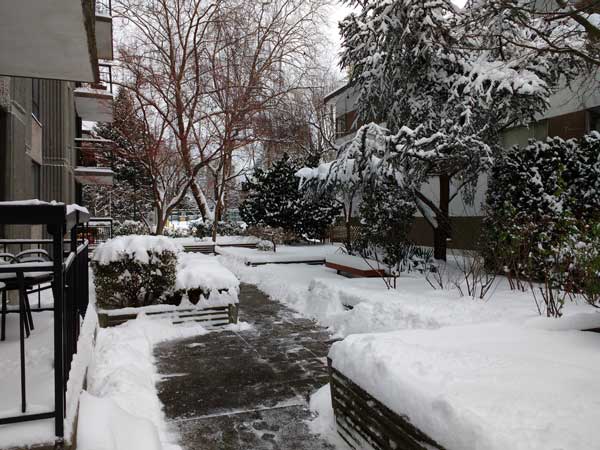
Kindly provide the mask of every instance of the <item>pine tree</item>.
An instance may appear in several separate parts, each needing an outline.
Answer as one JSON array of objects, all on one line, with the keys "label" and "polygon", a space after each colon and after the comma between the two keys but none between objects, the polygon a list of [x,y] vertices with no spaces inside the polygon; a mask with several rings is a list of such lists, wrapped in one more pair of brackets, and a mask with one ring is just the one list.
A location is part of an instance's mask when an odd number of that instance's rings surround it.
[{"label": "pine tree", "polygon": [[247,196],[240,208],[241,218],[250,225],[262,225],[294,232],[297,236],[312,239],[318,239],[322,238],[327,228],[339,213],[340,209],[332,195],[326,195],[316,196],[309,192],[304,192],[299,187],[299,181],[295,174],[301,165],[293,161],[288,155],[284,154],[282,158],[274,163],[270,169],[266,170],[258,168],[246,184]]},{"label": "pine tree", "polygon": [[142,165],[135,162],[137,158],[132,156],[140,152],[139,147],[143,138],[143,125],[136,116],[132,98],[126,89],[120,89],[113,104],[113,123],[99,123],[93,131],[97,136],[114,142],[114,148],[112,152],[105,155],[106,162],[114,172],[113,186],[86,186],[84,192],[86,203],[105,205],[104,210],[110,210],[113,218],[121,222],[126,220],[145,221],[147,216],[153,211],[152,184],[147,169]]}]

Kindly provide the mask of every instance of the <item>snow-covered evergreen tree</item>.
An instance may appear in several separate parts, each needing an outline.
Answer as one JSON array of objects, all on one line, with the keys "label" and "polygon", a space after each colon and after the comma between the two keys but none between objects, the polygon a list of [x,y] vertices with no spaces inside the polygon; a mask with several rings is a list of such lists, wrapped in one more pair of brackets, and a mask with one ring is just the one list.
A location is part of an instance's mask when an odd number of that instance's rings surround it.
[{"label": "snow-covered evergreen tree", "polygon": [[[481,50],[479,37],[470,38],[463,32],[477,10],[472,8],[468,13],[459,9],[448,0],[376,0],[368,2],[349,0],[349,4],[360,10],[345,19],[340,25],[343,42],[342,65],[350,71],[351,81],[359,90],[358,110],[361,121],[385,124],[385,128],[370,126],[368,132],[372,137],[365,140],[365,133],[358,133],[353,144],[342,149],[332,167],[332,176],[336,178],[341,171],[334,166],[346,165],[358,148],[385,142],[384,148],[362,153],[377,153],[376,169],[370,164],[359,170],[365,180],[395,172],[414,196],[417,207],[434,229],[436,258],[445,258],[446,241],[451,233],[448,214],[449,204],[466,186],[475,184],[480,173],[486,169],[499,151],[499,134],[502,129],[531,121],[535,113],[543,109],[554,82],[556,72],[547,59],[528,60],[520,57],[521,47],[507,46],[500,51]],[[435,177],[440,179],[440,199],[430,198],[423,193],[421,186]]]},{"label": "snow-covered evergreen tree", "polygon": [[247,196],[240,208],[240,213],[243,220],[250,225],[262,225],[294,232],[297,236],[312,239],[318,239],[322,238],[327,228],[339,213],[340,207],[331,194],[318,195],[300,189],[298,179],[295,174],[301,165],[293,161],[288,155],[284,155],[281,159],[275,162],[269,170],[256,169],[252,177],[248,181],[246,186]]}]

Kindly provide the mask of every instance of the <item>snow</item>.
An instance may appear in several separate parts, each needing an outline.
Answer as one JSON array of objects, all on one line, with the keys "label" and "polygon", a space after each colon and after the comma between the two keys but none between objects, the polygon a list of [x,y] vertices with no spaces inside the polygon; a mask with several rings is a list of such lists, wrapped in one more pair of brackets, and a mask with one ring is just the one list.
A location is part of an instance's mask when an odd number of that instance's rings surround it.
[{"label": "snow", "polygon": [[[455,288],[433,290],[421,273],[402,274],[397,281],[397,289],[388,290],[381,278],[347,278],[336,274],[335,270],[324,267],[301,264],[279,265],[275,264],[253,267],[245,266],[243,260],[227,255],[218,257],[220,261],[239,277],[242,282],[252,283],[272,298],[289,306],[304,316],[315,319],[337,337],[343,337],[356,333],[378,332],[418,328],[436,329],[446,326],[472,324],[505,320],[519,323],[541,321],[531,294],[510,290],[505,279],[500,276],[487,301],[475,300],[470,297],[461,297]],[[568,302],[564,309],[565,316],[557,322],[565,323],[570,320],[578,320],[587,328],[600,327],[600,316],[594,308],[583,303]],[[579,319],[570,319],[576,314]]]},{"label": "snow", "polygon": [[308,426],[311,433],[319,435],[332,445],[336,450],[352,450],[337,432],[334,412],[331,403],[331,396],[330,383],[319,389],[311,395],[309,405],[311,412],[317,416],[314,419],[308,422]]},{"label": "snow", "polygon": [[233,258],[248,264],[263,263],[281,263],[293,261],[300,262],[323,260],[328,256],[338,252],[340,247],[337,245],[321,245],[299,246],[277,245],[277,252],[263,251],[255,249],[232,247],[217,247],[216,252],[220,255],[224,255],[228,257]]},{"label": "snow", "polygon": [[[139,438],[137,442],[151,445],[141,439],[145,436],[149,439],[148,430],[153,430],[159,442],[148,441],[158,447],[127,447],[131,442],[126,440],[114,442],[106,448],[111,450],[153,448],[178,449],[173,442],[175,438],[166,427],[161,403],[157,396],[156,383],[158,379],[152,351],[153,345],[162,341],[204,334],[208,331],[196,323],[175,326],[168,320],[151,320],[142,314],[135,320],[129,321],[119,327],[99,329],[93,358],[88,375],[88,386],[87,393],[94,398],[88,398],[88,406],[79,416],[77,440],[79,450],[99,450],[94,440],[96,425],[108,427],[114,439],[119,439],[119,429],[130,430],[123,437],[127,439]],[[110,415],[117,413],[121,421],[112,421]],[[143,432],[144,436],[136,434],[136,430]]]},{"label": "snow", "polygon": [[133,235],[115,237],[99,246],[93,251],[92,260],[106,266],[111,262],[120,260],[123,255],[127,255],[142,263],[149,263],[149,252],[161,253],[167,251],[177,254],[183,251],[182,247],[172,239],[164,236]]},{"label": "snow", "polygon": [[239,292],[239,282],[235,275],[219,263],[218,259],[199,253],[183,253],[179,255],[178,261],[175,290],[201,289],[206,292],[211,291],[215,291],[227,289],[233,294]]},{"label": "snow", "polygon": [[[257,243],[260,239],[256,237],[252,236],[217,236],[217,245],[251,244]],[[195,237],[184,237],[182,238],[173,238],[176,242],[182,245],[194,245],[205,244],[212,245],[213,243],[212,237],[197,238]]]},{"label": "snow", "polygon": [[[53,316],[51,311],[33,313],[35,329],[31,331],[30,337],[25,340],[26,373],[27,379],[27,413],[50,412],[54,410],[53,329]],[[6,340],[0,343],[0,362],[0,417],[21,415],[19,337],[19,325],[18,314],[7,314],[6,321]],[[14,446],[24,446],[42,443],[54,443],[54,419],[41,420],[0,426],[0,448],[10,448]],[[53,300],[49,289],[41,292],[41,303],[44,307]],[[32,304],[37,303],[37,295],[30,295]]]},{"label": "snow", "polygon": [[451,327],[434,330],[405,330],[386,333],[353,335],[333,345],[330,354],[335,368],[351,379],[384,404],[398,413],[408,415],[412,423],[446,448],[466,450],[527,449],[568,449],[572,450],[597,448],[597,424],[600,419],[600,389],[596,388],[600,370],[600,334],[576,331],[551,331],[504,322]]}]

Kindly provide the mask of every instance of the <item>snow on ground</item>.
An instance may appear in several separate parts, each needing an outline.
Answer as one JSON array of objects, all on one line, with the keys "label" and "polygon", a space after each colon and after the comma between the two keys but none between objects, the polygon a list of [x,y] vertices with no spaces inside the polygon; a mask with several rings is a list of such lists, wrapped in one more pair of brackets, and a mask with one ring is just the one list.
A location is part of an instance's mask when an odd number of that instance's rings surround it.
[{"label": "snow on ground", "polygon": [[[256,237],[252,236],[223,236],[217,235],[217,245],[247,244],[253,244],[257,243],[260,239]],[[213,244],[212,237],[197,238],[192,236],[187,237],[179,238],[173,238],[178,244],[183,245],[193,245],[206,244],[211,245]]]},{"label": "snow on ground", "polygon": [[[157,395],[156,384],[158,377],[154,364],[153,345],[166,340],[184,338],[209,332],[197,323],[188,323],[181,325],[173,325],[170,320],[150,319],[142,313],[137,319],[116,327],[99,329],[93,359],[88,374],[88,388],[81,400],[77,439],[79,450],[118,450],[122,449],[135,450],[178,450],[177,436],[167,429],[161,403]],[[241,323],[221,328],[219,330],[241,330],[249,328],[247,324]]]},{"label": "snow on ground", "polygon": [[310,409],[316,416],[313,420],[308,422],[308,426],[311,433],[319,435],[332,445],[337,450],[352,450],[337,432],[334,413],[331,402],[331,394],[330,385],[327,384],[315,392],[310,399]]},{"label": "snow on ground", "polygon": [[[403,274],[397,281],[397,289],[388,290],[380,278],[347,278],[336,274],[335,270],[316,265],[296,264],[280,265],[272,264],[254,267],[245,266],[241,260],[228,255],[218,257],[220,261],[237,275],[244,282],[255,284],[273,299],[283,302],[303,315],[315,319],[338,337],[344,337],[350,334],[386,331],[414,328],[439,328],[443,326],[508,320],[518,322],[536,319],[538,314],[531,294],[510,290],[505,279],[500,279],[488,300],[475,300],[470,297],[461,297],[457,289],[444,289],[434,290],[419,273]],[[565,307],[565,317],[562,321],[574,314],[584,314],[588,321],[587,325],[600,324],[600,314],[588,315],[595,312],[594,308],[581,304],[568,303]]]},{"label": "snow on ground", "polygon": [[228,289],[232,293],[237,293],[239,290],[239,281],[230,271],[220,264],[218,260],[212,257],[199,253],[181,253],[178,258],[176,285],[175,289],[195,289],[199,288],[206,292]]},{"label": "snow on ground", "polygon": [[216,252],[220,255],[224,255],[230,258],[234,258],[247,264],[258,263],[283,262],[296,261],[300,262],[307,261],[325,260],[326,257],[340,251],[339,245],[316,245],[300,246],[278,245],[276,252],[267,251],[263,251],[255,249],[234,247],[217,247]]},{"label": "snow on ground", "polygon": [[[35,329],[31,331],[30,337],[25,340],[27,403],[27,414],[31,413],[50,412],[54,410],[53,327],[53,312],[44,312],[33,312],[33,317]],[[6,322],[6,340],[0,342],[0,417],[21,415],[20,365],[19,348],[19,325],[18,314],[12,313],[7,315]],[[0,448],[5,448],[17,445],[29,445],[44,442],[54,442],[54,419],[43,420],[7,425],[0,425]],[[52,304],[52,297],[50,289],[41,293],[41,306],[47,306]],[[38,296],[31,294],[30,299],[32,306],[37,307]]]},{"label": "snow on ground", "polygon": [[600,389],[596,386],[600,373],[600,334],[580,331],[560,331],[541,329],[540,322],[546,322],[551,329],[556,320],[547,319],[537,322],[537,328],[504,322],[427,330],[408,330],[386,333],[353,335],[333,345],[330,354],[335,368],[354,381],[391,409],[410,418],[411,422],[443,446],[451,450],[558,449],[580,450],[598,448],[597,426],[600,421]]}]

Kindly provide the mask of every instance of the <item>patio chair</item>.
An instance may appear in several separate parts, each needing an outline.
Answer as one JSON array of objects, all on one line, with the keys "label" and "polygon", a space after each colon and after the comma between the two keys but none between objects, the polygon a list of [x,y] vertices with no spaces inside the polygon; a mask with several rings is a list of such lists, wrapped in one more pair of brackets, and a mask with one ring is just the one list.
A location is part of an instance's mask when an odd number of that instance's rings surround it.
[{"label": "patio chair", "polygon": [[[13,290],[19,291],[19,313],[25,329],[26,336],[29,337],[30,331],[34,329],[34,324],[28,294],[35,292],[39,292],[52,286],[53,282],[53,273],[49,271],[47,272],[26,272],[0,273],[0,281],[3,285],[2,290],[2,300],[0,334],[0,341],[5,340],[6,322],[6,316],[9,312],[7,305],[7,292]],[[41,262],[48,262],[52,260],[44,249],[32,249],[23,251],[15,255],[8,253],[0,253],[0,264],[32,263]],[[49,286],[42,288],[41,285],[49,282]],[[34,286],[39,286],[35,290]]]}]

